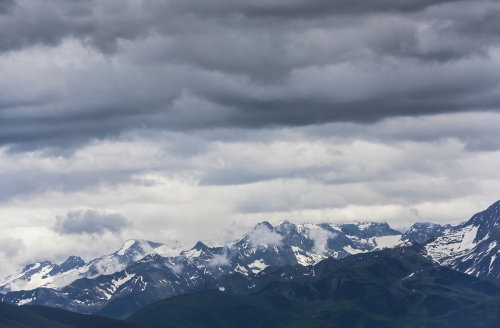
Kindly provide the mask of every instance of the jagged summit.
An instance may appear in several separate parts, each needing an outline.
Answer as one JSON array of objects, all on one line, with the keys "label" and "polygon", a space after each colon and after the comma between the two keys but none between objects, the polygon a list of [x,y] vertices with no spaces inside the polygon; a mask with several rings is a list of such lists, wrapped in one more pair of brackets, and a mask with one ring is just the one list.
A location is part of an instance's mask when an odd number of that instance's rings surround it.
[{"label": "jagged summit", "polygon": [[186,251],[182,251],[179,256],[183,256],[187,258],[203,258],[207,259],[212,258],[212,256],[214,252],[214,248],[211,248],[199,240],[191,249]]},{"label": "jagged summit", "polygon": [[500,259],[498,255],[500,252],[500,200],[491,205],[485,210],[475,214],[466,222],[453,231],[448,232],[441,236],[429,241],[425,246],[427,253],[438,263],[481,278],[486,278],[500,283]]},{"label": "jagged summit", "polygon": [[142,257],[146,254],[155,253],[159,253],[165,255],[170,255],[172,249],[163,244],[145,240],[141,239],[128,239],[122,246],[118,251],[114,253],[117,257],[119,257],[121,262],[125,262],[137,260]]},{"label": "jagged summit", "polygon": [[[309,223],[297,224],[284,220],[274,226],[266,221],[256,224],[238,241],[223,247],[211,247],[200,241],[190,249],[176,254],[165,245],[138,239],[127,240],[118,251],[91,261],[84,265],[75,256],[64,263],[77,267],[46,280],[44,287],[51,287],[56,289],[38,288],[29,292],[9,292],[0,299],[13,304],[36,304],[45,305],[56,304],[63,308],[84,313],[123,314],[124,308],[129,311],[159,299],[176,295],[206,283],[211,283],[224,276],[247,281],[279,270],[274,268],[283,267],[283,277],[290,277],[297,267],[311,267],[328,258],[332,261],[348,261],[353,258],[377,256],[371,252],[396,246],[414,249],[428,258],[461,271],[493,279],[499,273],[496,257],[498,251],[495,234],[498,206],[493,206],[477,214],[467,222],[456,227],[429,223],[416,223],[403,235],[384,222],[324,223],[319,224]],[[26,267],[26,272],[40,272],[33,276],[40,280],[43,272],[42,267],[53,265],[48,262],[41,262]],[[478,233],[482,229],[490,232],[479,238]],[[250,283],[240,288],[255,288]],[[17,283],[24,278],[18,277]]]},{"label": "jagged summit", "polygon": [[385,222],[360,222],[356,223],[345,224],[339,225],[340,230],[344,233],[351,236],[355,236],[359,238],[369,238],[385,236],[392,236],[401,235],[401,232],[393,229]]},{"label": "jagged summit", "polygon": [[27,265],[20,274],[0,280],[0,293],[24,289],[28,290],[40,287],[54,288],[59,289],[80,278],[96,278],[102,275],[109,275],[125,269],[129,263],[136,262],[148,254],[158,254],[165,257],[175,257],[176,255],[208,265],[221,264],[243,274],[254,274],[271,265],[292,265],[296,264],[311,265],[327,257],[341,258],[351,254],[385,248],[397,243],[398,234],[385,223],[362,222],[342,225],[305,223],[297,224],[285,220],[274,226],[266,221],[257,224],[237,242],[227,247],[210,247],[199,241],[192,249],[179,253],[166,245],[141,239],[132,239],[125,241],[117,251],[85,263],[82,259],[76,256],[69,257],[65,262],[58,265],[47,261]]},{"label": "jagged summit", "polygon": [[470,220],[465,223],[464,226],[469,226],[478,227],[477,232],[474,241],[476,243],[485,238],[490,234],[495,234],[495,237],[499,237],[500,229],[500,201],[497,201],[485,210],[478,213],[472,216]]},{"label": "jagged summit", "polygon": [[62,273],[75,269],[82,267],[86,264],[84,260],[81,257],[77,256],[69,256],[67,260],[59,265],[55,265],[54,267],[50,273],[52,275],[56,275],[60,273]]},{"label": "jagged summit", "polygon": [[[250,291],[257,287],[252,282],[254,278],[260,279],[271,274],[282,279],[293,277],[296,272],[313,275],[318,273],[314,265],[322,263],[333,267],[342,261],[349,264],[352,259],[376,257],[377,253],[369,252],[396,247],[394,251],[403,253],[408,248],[442,265],[476,276],[500,281],[499,239],[500,201],[484,211],[477,213],[468,221],[457,226],[435,224],[426,222],[415,224],[403,234],[393,229],[385,222],[324,223],[320,224],[307,223],[297,224],[284,220],[274,226],[267,222],[256,224],[238,242],[222,247],[210,247],[201,241],[176,256],[168,254],[168,246],[143,240],[127,240],[117,252],[91,261],[82,266],[82,260],[72,256],[58,267],[68,266],[67,271],[51,276],[57,266],[48,262],[40,262],[26,266],[23,273],[3,286],[16,287],[44,285],[29,292],[10,292],[0,297],[1,301],[19,305],[24,304],[54,305],[77,312],[120,315],[157,300],[180,294],[204,284],[213,283],[222,277]],[[220,285],[221,290],[230,285]]]},{"label": "jagged summit", "polygon": [[433,238],[439,237],[456,231],[463,225],[453,226],[449,224],[443,225],[433,223],[425,222],[420,222],[412,225],[402,236],[401,241],[414,241],[422,244]]},{"label": "jagged summit", "polygon": [[119,250],[112,254],[106,255],[90,261],[86,263],[79,256],[71,256],[64,262],[60,264],[53,264],[49,261],[39,262],[27,265],[19,274],[7,277],[0,280],[0,292],[6,292],[24,290],[30,290],[41,287],[61,289],[79,278],[95,278],[105,274],[111,274],[123,270],[130,262],[139,260],[148,254],[157,253],[163,255],[171,255],[174,251],[166,245],[149,241],[137,239],[132,239],[125,242]]}]

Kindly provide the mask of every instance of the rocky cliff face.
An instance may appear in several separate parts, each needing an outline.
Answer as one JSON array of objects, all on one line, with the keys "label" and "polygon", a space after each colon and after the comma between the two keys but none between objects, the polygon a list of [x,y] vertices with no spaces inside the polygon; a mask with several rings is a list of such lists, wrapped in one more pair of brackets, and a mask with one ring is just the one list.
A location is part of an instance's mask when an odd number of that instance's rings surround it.
[{"label": "rocky cliff face", "polygon": [[500,240],[500,201],[490,206],[485,210],[474,215],[470,220],[466,222],[457,229],[434,239],[425,244],[425,249],[428,255],[435,261],[440,264],[477,277],[491,280],[496,282],[500,282],[500,258],[498,257]]}]

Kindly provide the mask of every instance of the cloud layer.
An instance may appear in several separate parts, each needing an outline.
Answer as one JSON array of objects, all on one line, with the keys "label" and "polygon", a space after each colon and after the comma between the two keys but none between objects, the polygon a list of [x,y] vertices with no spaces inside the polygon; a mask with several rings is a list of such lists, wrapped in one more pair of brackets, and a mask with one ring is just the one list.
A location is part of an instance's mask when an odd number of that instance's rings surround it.
[{"label": "cloud layer", "polygon": [[373,122],[389,117],[483,110],[497,111],[499,101],[500,9],[496,1],[390,1],[386,0],[341,2],[320,0],[229,1],[137,1],[107,0],[103,1],[19,0],[15,3],[3,0],[0,19],[0,88],[2,96],[0,104],[0,143],[41,147],[54,145],[65,148],[143,128],[176,131],[222,127],[244,127],[300,126],[330,122]]},{"label": "cloud layer", "polygon": [[20,252],[25,249],[25,246],[22,239],[15,238],[9,237],[5,237],[7,238],[1,238],[0,241],[0,251],[2,254],[8,258],[11,258],[15,256],[19,255]]},{"label": "cloud layer", "polygon": [[[27,263],[41,260],[62,261],[70,255],[82,255],[86,260],[116,250],[126,238],[142,238],[166,243],[173,247],[191,248],[198,239],[218,246],[240,237],[258,222],[288,220],[296,223],[311,222],[387,221],[400,230],[417,221],[454,223],[465,220],[500,197],[500,176],[494,164],[500,161],[498,130],[500,123],[500,7],[498,1],[362,0],[342,1],[316,0],[100,0],[0,0],[0,264],[0,272],[12,272]],[[255,236],[261,242],[280,243],[265,231]],[[318,246],[327,237],[318,235]]]},{"label": "cloud layer", "polygon": [[120,233],[125,228],[129,227],[131,224],[123,215],[115,213],[108,213],[92,210],[80,210],[78,211],[69,211],[65,217],[58,216],[56,219],[56,224],[54,228],[55,231],[61,234],[87,234],[91,235],[94,234],[101,235],[108,231],[112,233]]}]

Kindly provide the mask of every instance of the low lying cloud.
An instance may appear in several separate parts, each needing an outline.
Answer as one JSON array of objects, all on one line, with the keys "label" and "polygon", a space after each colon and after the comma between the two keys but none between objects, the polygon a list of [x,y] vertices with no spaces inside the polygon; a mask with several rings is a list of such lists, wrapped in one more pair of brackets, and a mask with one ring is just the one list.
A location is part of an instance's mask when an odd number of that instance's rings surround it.
[{"label": "low lying cloud", "polygon": [[182,265],[166,261],[165,264],[165,266],[171,270],[174,274],[178,274],[182,273],[183,267]]},{"label": "low lying cloud", "polygon": [[5,238],[1,238],[0,241],[0,253],[3,253],[6,257],[10,257],[17,256],[21,251],[25,249],[25,245],[22,239],[16,239],[11,237],[7,237]]},{"label": "low lying cloud", "polygon": [[116,213],[109,213],[93,210],[78,210],[76,211],[69,211],[65,217],[57,216],[54,228],[55,231],[61,234],[95,234],[102,235],[107,231],[116,234],[120,233],[123,229],[131,226],[131,224],[123,215]]},{"label": "low lying cloud", "polygon": [[314,252],[318,254],[323,254],[326,250],[327,244],[329,239],[334,239],[337,235],[337,234],[326,230],[320,229],[310,229],[309,232],[309,237],[314,240]]},{"label": "low lying cloud", "polygon": [[272,246],[281,245],[282,243],[283,236],[282,236],[274,231],[270,230],[266,225],[260,224],[247,234],[249,242],[253,247],[268,247]]},{"label": "low lying cloud", "polygon": [[229,257],[227,253],[227,249],[221,254],[215,254],[213,258],[209,260],[208,265],[208,266],[212,267],[223,266],[228,266],[230,265],[230,261]]}]

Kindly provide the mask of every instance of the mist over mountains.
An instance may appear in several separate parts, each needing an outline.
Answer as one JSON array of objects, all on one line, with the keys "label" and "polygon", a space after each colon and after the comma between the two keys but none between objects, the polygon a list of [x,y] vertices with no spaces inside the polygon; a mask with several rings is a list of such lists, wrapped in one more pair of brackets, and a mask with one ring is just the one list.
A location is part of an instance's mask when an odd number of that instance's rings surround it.
[{"label": "mist over mountains", "polygon": [[214,288],[232,293],[245,294],[254,292],[276,279],[314,277],[318,274],[316,265],[328,258],[339,260],[367,254],[375,254],[382,249],[423,244],[419,251],[423,256],[436,263],[477,277],[495,282],[499,281],[500,263],[497,259],[500,215],[500,201],[484,211],[475,215],[468,221],[456,226],[427,223],[416,223],[404,233],[391,229],[387,223],[371,222],[360,222],[345,224],[294,224],[285,220],[274,226],[266,222],[259,223],[239,240],[232,244],[219,247],[210,247],[201,242],[175,256],[171,255],[174,250],[163,244],[140,240],[129,240],[116,252],[85,263],[76,255],[59,265],[45,261],[27,265],[19,274],[1,279],[2,301],[17,305],[44,305],[84,313],[95,313],[115,317],[131,313],[146,305],[164,298],[171,297],[191,291]]}]

